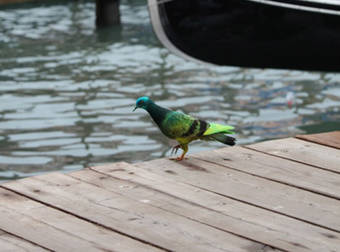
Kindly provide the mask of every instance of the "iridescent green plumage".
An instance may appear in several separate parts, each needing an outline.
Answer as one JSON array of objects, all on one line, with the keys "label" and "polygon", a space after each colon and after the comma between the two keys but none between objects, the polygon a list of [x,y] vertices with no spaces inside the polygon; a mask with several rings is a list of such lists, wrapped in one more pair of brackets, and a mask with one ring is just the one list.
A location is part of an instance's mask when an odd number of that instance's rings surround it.
[{"label": "iridescent green plumage", "polygon": [[235,144],[235,139],[225,134],[234,134],[232,126],[224,125],[213,123],[209,123],[205,121],[197,119],[189,115],[184,114],[180,112],[176,112],[159,106],[147,97],[141,97],[137,99],[135,110],[137,108],[143,108],[149,113],[164,135],[170,138],[178,141],[179,145],[175,146],[174,149],[183,148],[183,154],[176,160],[182,160],[188,149],[188,144],[192,141],[199,139],[209,141],[215,140],[231,146]]}]

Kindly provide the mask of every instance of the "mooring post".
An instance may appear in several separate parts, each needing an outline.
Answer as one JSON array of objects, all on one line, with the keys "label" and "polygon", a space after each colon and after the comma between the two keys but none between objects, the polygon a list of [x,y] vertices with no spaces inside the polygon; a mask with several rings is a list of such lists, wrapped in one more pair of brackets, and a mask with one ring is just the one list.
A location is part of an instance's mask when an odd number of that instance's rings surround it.
[{"label": "mooring post", "polygon": [[97,27],[101,27],[111,25],[120,24],[119,0],[96,0],[96,25]]}]

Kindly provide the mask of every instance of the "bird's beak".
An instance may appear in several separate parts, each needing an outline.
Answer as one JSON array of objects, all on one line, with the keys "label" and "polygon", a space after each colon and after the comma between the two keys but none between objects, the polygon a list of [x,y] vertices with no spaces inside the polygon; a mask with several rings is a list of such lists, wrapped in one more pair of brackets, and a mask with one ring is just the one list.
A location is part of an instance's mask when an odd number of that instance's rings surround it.
[{"label": "bird's beak", "polygon": [[137,108],[136,106],[133,110],[133,113]]}]

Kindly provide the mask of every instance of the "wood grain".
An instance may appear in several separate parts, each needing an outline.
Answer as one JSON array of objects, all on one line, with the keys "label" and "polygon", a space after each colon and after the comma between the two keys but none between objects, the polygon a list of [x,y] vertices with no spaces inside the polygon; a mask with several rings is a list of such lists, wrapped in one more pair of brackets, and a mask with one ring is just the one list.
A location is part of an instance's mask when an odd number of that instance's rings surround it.
[{"label": "wood grain", "polygon": [[0,231],[0,250],[3,252],[23,252],[32,251],[37,252],[50,251],[25,240],[7,233],[5,232]]},{"label": "wood grain", "polygon": [[[340,174],[329,172],[321,169],[317,169],[305,164],[300,163],[266,154],[256,151],[240,147],[233,148],[224,148],[207,152],[202,152],[193,156],[199,159],[214,164],[218,165],[222,168],[233,169],[256,176],[296,187],[320,194],[338,199],[340,199]],[[184,162],[178,165],[186,164]]]},{"label": "wood grain", "polygon": [[335,132],[330,132],[315,134],[301,135],[297,135],[296,138],[302,139],[308,141],[323,145],[324,145],[335,148],[340,149],[340,131],[333,131]]},{"label": "wood grain", "polygon": [[162,251],[294,251],[298,252],[317,251],[335,252],[340,251],[340,170],[339,131],[337,132],[271,141],[240,147],[227,148],[191,155],[189,159],[179,162],[161,159],[131,165],[124,162],[96,167],[66,174],[54,173],[13,181],[0,185],[0,251]]},{"label": "wood grain", "polygon": [[[292,138],[270,141],[250,145],[246,146],[251,149],[271,154],[280,157],[304,163],[311,166],[310,170],[315,166],[324,169],[335,172],[340,174],[340,150],[325,146],[293,138]],[[332,176],[331,174],[328,176]]]},{"label": "wood grain", "polygon": [[[275,182],[248,174],[216,164],[191,157],[190,159],[180,162],[176,162],[165,159],[154,160],[149,162],[135,164],[136,166],[147,170],[155,174],[165,177],[171,178],[177,182],[181,182],[206,190],[252,205],[280,213],[336,230],[340,232],[340,201],[332,198],[326,197],[290,186],[285,184]],[[210,157],[201,156],[202,153],[197,156],[207,159]]]},{"label": "wood grain", "polygon": [[155,245],[169,250],[184,251],[249,251],[249,248],[256,248],[263,247],[262,244],[245,239],[197,222],[162,209],[133,200],[116,193],[106,190],[97,186],[82,182],[78,180],[62,174],[45,175],[29,178],[6,184],[4,186],[28,196],[34,198],[80,217],[109,228],[115,229],[120,232]]},{"label": "wood grain", "polygon": [[322,228],[275,213],[243,203],[203,190],[181,183],[175,183],[174,181],[133,166],[121,163],[113,165],[92,168],[101,173],[85,171],[71,173],[68,175],[106,189],[122,194],[126,196],[173,212],[220,229],[223,229],[241,236],[264,243],[276,248],[291,251],[309,251],[314,249],[327,251],[331,251],[333,247],[340,245],[339,240],[329,239],[329,241],[332,245],[327,244],[324,233],[333,236],[338,236],[338,232],[331,232]]},{"label": "wood grain", "polygon": [[[0,228],[10,233],[28,240],[54,251],[97,251],[110,250],[129,251],[138,250],[148,251],[157,250],[152,247],[93,224],[82,220],[73,216],[49,207],[35,201],[26,198],[10,191],[0,188]],[[14,183],[7,183],[9,185]]]}]

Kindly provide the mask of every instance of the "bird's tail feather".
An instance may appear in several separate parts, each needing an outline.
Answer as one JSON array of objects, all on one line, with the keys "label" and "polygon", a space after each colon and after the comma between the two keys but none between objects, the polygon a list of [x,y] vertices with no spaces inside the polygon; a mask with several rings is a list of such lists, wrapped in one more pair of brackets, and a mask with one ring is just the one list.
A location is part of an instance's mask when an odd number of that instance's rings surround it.
[{"label": "bird's tail feather", "polygon": [[226,135],[222,133],[218,133],[220,134],[214,134],[209,136],[209,138],[213,139],[222,143],[228,145],[232,146],[236,144],[235,143],[236,139],[227,135]]},{"label": "bird's tail feather", "polygon": [[233,129],[234,131],[234,127],[233,126],[217,124],[218,123],[209,123],[209,127],[208,128],[204,133],[204,134],[202,135],[207,136],[220,133],[233,134],[234,134]]}]

